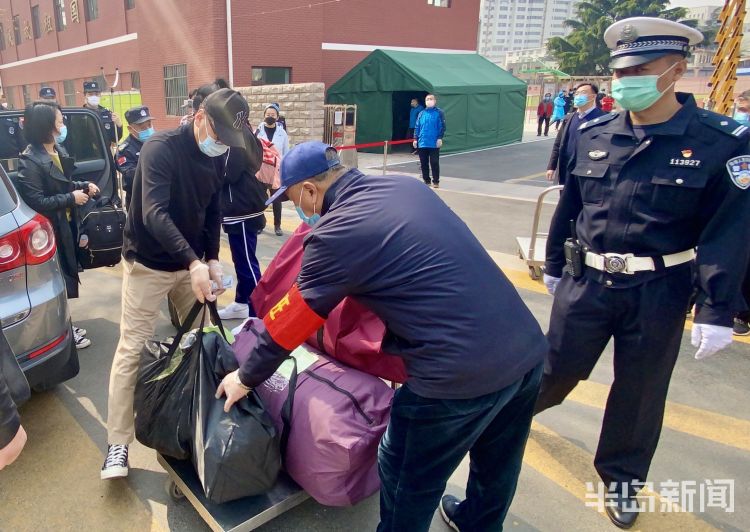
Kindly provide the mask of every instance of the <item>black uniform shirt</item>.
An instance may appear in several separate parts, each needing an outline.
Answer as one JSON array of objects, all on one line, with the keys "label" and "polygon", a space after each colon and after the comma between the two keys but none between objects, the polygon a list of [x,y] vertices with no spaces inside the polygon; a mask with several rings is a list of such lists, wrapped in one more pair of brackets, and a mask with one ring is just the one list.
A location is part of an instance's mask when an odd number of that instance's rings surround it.
[{"label": "black uniform shirt", "polygon": [[129,135],[127,139],[118,147],[119,153],[116,161],[118,170],[121,172],[123,180],[123,188],[129,195],[132,191],[132,188],[135,172],[143,142],[133,135]]},{"label": "black uniform shirt", "polygon": [[104,137],[109,143],[117,143],[121,137],[124,129],[115,125],[112,118],[112,114],[110,110],[100,105],[95,109],[88,108],[93,110],[99,114],[101,124]]},{"label": "black uniform shirt", "polygon": [[[569,177],[552,221],[546,252],[546,271],[550,276],[561,277],[564,264],[563,242],[570,236],[570,220],[576,220],[577,236],[583,246],[596,253],[632,253],[638,256],[658,257],[697,248],[698,322],[731,327],[733,311],[743,307],[739,301],[740,286],[748,263],[750,226],[750,155],[748,129],[727,117],[697,108],[693,95],[677,93],[682,107],[668,122],[648,126],[640,140],[634,132],[628,113],[607,115],[583,124],[575,155],[566,168]],[[657,271],[632,274],[610,274],[586,267],[586,276],[599,282],[612,282],[612,288],[627,288],[668,273],[666,269],[657,267]]]}]

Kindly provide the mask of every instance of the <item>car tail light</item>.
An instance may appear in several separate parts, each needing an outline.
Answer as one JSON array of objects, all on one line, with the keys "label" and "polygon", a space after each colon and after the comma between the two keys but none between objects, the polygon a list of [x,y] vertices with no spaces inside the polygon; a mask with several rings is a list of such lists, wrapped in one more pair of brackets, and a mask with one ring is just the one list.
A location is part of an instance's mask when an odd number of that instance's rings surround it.
[{"label": "car tail light", "polygon": [[32,265],[44,263],[53,257],[56,250],[54,232],[50,222],[41,215],[37,214],[28,222],[15,231],[0,237],[0,272],[8,271],[26,265]]}]

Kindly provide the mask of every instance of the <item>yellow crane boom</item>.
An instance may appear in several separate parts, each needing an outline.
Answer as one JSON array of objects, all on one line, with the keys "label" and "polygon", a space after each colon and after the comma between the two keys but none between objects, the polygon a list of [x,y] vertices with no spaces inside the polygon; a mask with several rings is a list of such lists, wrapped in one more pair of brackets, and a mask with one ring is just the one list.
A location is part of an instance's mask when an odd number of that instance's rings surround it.
[{"label": "yellow crane boom", "polygon": [[711,77],[711,89],[709,97],[713,111],[723,114],[728,114],[732,110],[737,67],[739,62],[743,28],[745,16],[746,0],[727,0],[719,16],[720,27],[715,41],[719,46],[712,60],[715,70]]}]

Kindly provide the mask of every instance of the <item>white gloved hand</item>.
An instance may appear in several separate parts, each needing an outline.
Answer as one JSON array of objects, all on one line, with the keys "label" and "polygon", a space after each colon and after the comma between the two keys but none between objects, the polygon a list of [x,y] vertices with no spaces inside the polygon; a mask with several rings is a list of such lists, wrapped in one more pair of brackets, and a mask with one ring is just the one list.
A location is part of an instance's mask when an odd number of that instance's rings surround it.
[{"label": "white gloved hand", "polygon": [[212,294],[210,283],[209,268],[206,264],[196,260],[190,266],[189,270],[192,290],[199,302],[204,303],[206,300],[215,302],[216,296]]},{"label": "white gloved hand", "polygon": [[209,260],[208,262],[209,274],[210,280],[214,283],[216,287],[212,290],[214,294],[218,296],[225,292],[225,290],[223,287],[223,268],[220,262],[216,260]]},{"label": "white gloved hand", "polygon": [[545,273],[543,276],[543,282],[547,289],[550,295],[554,295],[556,291],[558,285],[562,278],[559,278],[548,275]]},{"label": "white gloved hand", "polygon": [[732,328],[728,327],[706,324],[694,323],[692,329],[691,340],[692,346],[699,348],[695,355],[695,359],[700,360],[707,358],[730,345],[732,342]]},{"label": "white gloved hand", "polygon": [[442,139],[438,139],[436,143],[437,148],[442,148],[443,142],[443,140]]}]

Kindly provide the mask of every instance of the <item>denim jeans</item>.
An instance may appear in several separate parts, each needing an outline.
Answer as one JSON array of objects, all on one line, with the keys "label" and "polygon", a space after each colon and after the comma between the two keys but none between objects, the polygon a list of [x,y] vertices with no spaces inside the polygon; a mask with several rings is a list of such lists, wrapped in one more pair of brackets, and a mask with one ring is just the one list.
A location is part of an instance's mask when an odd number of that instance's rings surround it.
[{"label": "denim jeans", "polygon": [[379,532],[412,532],[427,531],[449,478],[468,452],[470,457],[470,471],[465,500],[458,507],[454,520],[461,531],[500,531],[514,494],[542,373],[541,363],[513,384],[499,391],[472,399],[452,400],[431,399],[418,396],[405,385],[396,392],[389,425],[379,447],[378,463],[381,482]]}]

